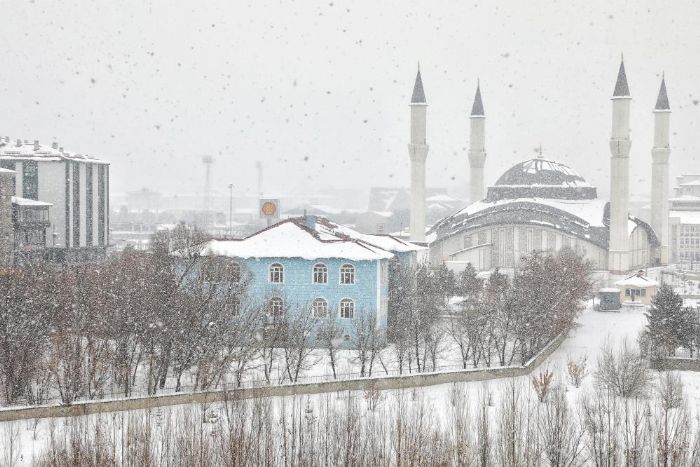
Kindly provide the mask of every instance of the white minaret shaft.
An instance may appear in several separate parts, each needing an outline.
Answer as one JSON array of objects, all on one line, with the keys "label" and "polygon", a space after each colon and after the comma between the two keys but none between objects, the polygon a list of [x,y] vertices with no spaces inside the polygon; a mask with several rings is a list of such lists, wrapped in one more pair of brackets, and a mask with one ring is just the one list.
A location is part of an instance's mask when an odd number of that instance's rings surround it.
[{"label": "white minaret shaft", "polygon": [[652,151],[651,224],[660,242],[660,247],[658,253],[658,258],[661,264],[668,264],[669,213],[669,176],[670,136],[670,116],[671,112],[669,104],[665,82],[663,78],[654,111],[654,141]]},{"label": "white minaret shaft", "polygon": [[613,106],[612,119],[612,134],[610,139],[611,165],[609,254],[608,261],[610,271],[616,273],[626,272],[630,269],[629,258],[628,208],[629,190],[629,154],[631,145],[630,132],[630,106],[631,100],[623,61],[621,62],[612,101]]},{"label": "white minaret shaft", "polygon": [[484,197],[484,168],[486,155],[485,148],[485,115],[480,90],[480,86],[478,83],[470,117],[470,136],[468,156],[470,169],[469,184],[469,199],[470,203],[481,201]]},{"label": "white minaret shaft", "polygon": [[426,161],[428,150],[428,146],[426,142],[427,104],[424,93],[420,70],[418,70],[414,87],[410,106],[411,112],[410,142],[408,146],[411,165],[411,198],[410,221],[410,241],[425,241],[426,219]]}]

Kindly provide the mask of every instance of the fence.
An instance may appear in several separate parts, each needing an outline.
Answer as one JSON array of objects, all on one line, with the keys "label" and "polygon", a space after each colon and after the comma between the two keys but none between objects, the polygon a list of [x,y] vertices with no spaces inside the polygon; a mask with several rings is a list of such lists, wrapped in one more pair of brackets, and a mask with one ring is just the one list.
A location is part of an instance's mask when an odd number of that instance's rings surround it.
[{"label": "fence", "polygon": [[246,387],[198,392],[166,394],[110,400],[99,400],[80,402],[69,405],[50,405],[0,409],[0,422],[37,418],[71,417],[99,413],[142,409],[196,403],[208,403],[231,399],[245,399],[329,393],[343,391],[359,391],[371,388],[381,390],[403,389],[459,382],[469,382],[518,377],[527,375],[544,362],[560,345],[566,336],[562,334],[553,340],[525,364],[520,366],[445,371],[393,376],[380,376],[309,383],[286,384],[275,386]]}]

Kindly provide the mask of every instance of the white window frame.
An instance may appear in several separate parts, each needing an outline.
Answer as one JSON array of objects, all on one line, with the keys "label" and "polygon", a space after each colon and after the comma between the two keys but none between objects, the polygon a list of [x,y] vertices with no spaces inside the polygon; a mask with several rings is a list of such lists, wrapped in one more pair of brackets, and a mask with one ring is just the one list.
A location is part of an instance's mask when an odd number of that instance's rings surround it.
[{"label": "white window frame", "polygon": [[[328,319],[330,313],[328,300],[323,297],[317,297],[312,301],[312,305],[311,310],[313,318],[318,319]],[[325,315],[323,316],[317,316],[316,311],[316,306],[317,302],[319,302],[322,301],[325,307]]]},{"label": "white window frame", "polygon": [[[355,301],[349,298],[344,298],[340,300],[339,305],[339,315],[340,319],[353,320],[355,315]],[[351,306],[351,316],[349,317],[344,316],[344,310],[343,308],[344,302],[350,304]]]},{"label": "white window frame", "polygon": [[[356,285],[356,268],[353,264],[345,263],[339,269],[340,276],[339,281],[340,285]],[[346,273],[342,270],[345,268],[350,268],[351,272],[350,271],[351,277],[351,282],[344,282],[344,276]]]},{"label": "white window frame", "polygon": [[[268,305],[267,309],[268,313],[273,319],[277,319],[283,317],[285,312],[284,301],[281,297],[271,297],[268,301]],[[280,308],[279,313],[275,312],[272,305],[273,301],[277,301],[277,299],[280,303]]]},{"label": "white window frame", "polygon": [[[284,282],[284,266],[280,263],[276,262],[269,265],[268,270],[268,281],[271,283],[279,284],[283,284]],[[273,267],[277,267],[278,266],[280,267],[279,276],[282,279],[278,281],[273,281]]]},{"label": "white window frame", "polygon": [[[312,270],[312,283],[315,284],[327,285],[328,283],[328,266],[324,263],[317,263],[313,265]],[[322,273],[325,279],[325,281],[321,282],[317,282],[316,279],[316,268],[321,266],[324,270]]]}]

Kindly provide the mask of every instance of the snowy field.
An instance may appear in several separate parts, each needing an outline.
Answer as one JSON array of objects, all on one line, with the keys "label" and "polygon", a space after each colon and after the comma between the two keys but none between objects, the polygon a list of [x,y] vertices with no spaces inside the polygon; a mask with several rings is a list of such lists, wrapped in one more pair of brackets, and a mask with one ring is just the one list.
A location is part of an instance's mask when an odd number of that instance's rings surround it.
[{"label": "snowy field", "polygon": [[[3,447],[0,465],[34,465],[35,461],[46,448],[52,435],[58,438],[71,429],[79,426],[83,429],[96,426],[108,427],[112,438],[120,438],[120,427],[125,418],[134,417],[148,420],[159,427],[168,424],[167,419],[176,419],[185,411],[204,413],[206,419],[210,413],[218,415],[226,410],[219,404],[211,404],[205,408],[200,405],[147,410],[62,419],[9,422],[0,424],[0,443]],[[489,410],[495,413],[499,408],[498,396],[510,380],[495,380],[491,381],[442,385],[401,391],[392,391],[373,397],[361,392],[298,397],[276,398],[271,401],[277,415],[283,405],[286,410],[299,410],[303,406],[308,413],[318,412],[322,406],[330,404],[341,407],[350,397],[367,409],[373,398],[377,405],[389,411],[394,410],[398,403],[406,411],[405,400],[419,402],[422,408],[428,407],[436,422],[442,424],[449,424],[450,404],[454,405],[454,393],[456,389],[465,394],[473,411],[488,400]],[[633,345],[646,323],[646,319],[640,308],[624,309],[620,312],[606,313],[596,312],[588,307],[579,318],[577,326],[562,344],[540,368],[554,371],[554,384],[566,386],[567,400],[576,403],[580,393],[593,385],[593,376],[587,376],[581,388],[575,388],[567,382],[565,373],[567,360],[587,355],[590,372],[595,366],[596,359],[607,342],[614,346],[626,340]],[[700,414],[700,373],[683,372],[682,379],[691,420]],[[523,388],[529,388],[529,378],[524,377],[514,379]]]}]

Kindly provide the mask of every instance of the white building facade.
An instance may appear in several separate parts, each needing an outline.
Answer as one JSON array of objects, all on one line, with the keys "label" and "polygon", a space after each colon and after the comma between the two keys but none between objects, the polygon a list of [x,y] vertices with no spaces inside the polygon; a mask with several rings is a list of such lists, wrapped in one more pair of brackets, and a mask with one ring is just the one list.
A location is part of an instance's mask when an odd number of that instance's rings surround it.
[{"label": "white building facade", "polygon": [[85,261],[104,258],[109,242],[109,164],[94,157],[66,152],[55,143],[47,147],[37,141],[31,142],[19,140],[12,141],[8,138],[0,138],[0,167],[15,171],[13,194],[18,197],[52,204],[49,232],[46,233],[49,259],[61,262]]}]

